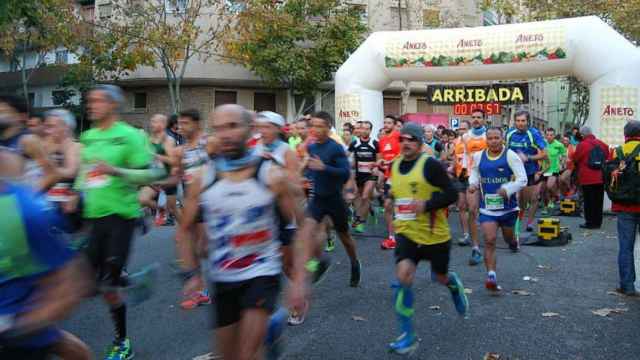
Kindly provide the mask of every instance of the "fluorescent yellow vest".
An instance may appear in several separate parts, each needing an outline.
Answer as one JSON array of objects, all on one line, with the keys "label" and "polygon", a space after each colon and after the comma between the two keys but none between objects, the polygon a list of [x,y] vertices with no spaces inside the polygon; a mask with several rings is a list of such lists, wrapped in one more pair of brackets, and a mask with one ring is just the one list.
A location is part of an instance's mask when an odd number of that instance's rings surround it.
[{"label": "fluorescent yellow vest", "polygon": [[391,184],[391,192],[394,198],[394,223],[395,232],[402,235],[419,244],[432,245],[447,242],[450,238],[450,232],[445,209],[441,209],[416,215],[409,204],[413,201],[425,202],[431,198],[434,192],[442,191],[441,189],[430,184],[423,176],[423,170],[429,155],[422,154],[408,174],[400,174],[399,167],[403,157],[396,159],[392,165]]}]

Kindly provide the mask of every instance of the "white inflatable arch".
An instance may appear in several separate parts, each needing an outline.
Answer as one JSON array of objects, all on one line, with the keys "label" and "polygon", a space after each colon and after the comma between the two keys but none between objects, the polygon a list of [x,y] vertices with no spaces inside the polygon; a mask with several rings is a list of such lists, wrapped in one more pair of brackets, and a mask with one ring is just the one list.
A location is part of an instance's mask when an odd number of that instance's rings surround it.
[{"label": "white inflatable arch", "polygon": [[338,70],[335,77],[336,115],[339,124],[345,121],[364,120],[372,121],[376,129],[380,127],[383,119],[383,90],[393,81],[453,82],[526,79],[564,75],[573,75],[590,85],[591,94],[590,111],[587,123],[598,134],[612,145],[622,141],[622,128],[628,119],[637,118],[640,101],[640,50],[596,16],[560,20],[470,28],[385,32],[372,33]]}]

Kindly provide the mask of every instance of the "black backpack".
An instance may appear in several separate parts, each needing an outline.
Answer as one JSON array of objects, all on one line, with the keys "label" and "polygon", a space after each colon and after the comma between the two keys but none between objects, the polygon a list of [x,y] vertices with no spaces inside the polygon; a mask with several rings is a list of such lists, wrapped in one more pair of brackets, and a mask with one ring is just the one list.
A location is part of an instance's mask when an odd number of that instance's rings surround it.
[{"label": "black backpack", "polygon": [[640,145],[637,145],[633,151],[629,155],[625,157],[621,147],[616,148],[616,158],[606,162],[603,168],[603,176],[605,189],[609,198],[614,202],[624,204],[640,204],[640,161],[636,159],[640,153]]},{"label": "black backpack", "polygon": [[590,169],[598,170],[602,169],[605,163],[606,159],[606,154],[598,144],[594,144],[594,146],[591,150],[589,154],[587,165]]}]

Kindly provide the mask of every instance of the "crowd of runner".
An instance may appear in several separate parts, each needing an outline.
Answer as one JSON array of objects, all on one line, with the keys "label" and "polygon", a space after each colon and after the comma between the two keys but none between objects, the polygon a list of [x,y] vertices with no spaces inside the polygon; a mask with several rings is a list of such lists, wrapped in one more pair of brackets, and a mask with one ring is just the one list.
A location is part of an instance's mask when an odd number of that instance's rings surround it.
[{"label": "crowd of runner", "polygon": [[[288,124],[280,114],[267,111],[255,113],[235,104],[219,106],[204,120],[196,110],[187,110],[173,116],[153,115],[148,124],[148,134],[122,121],[118,110],[125,99],[119,87],[101,84],[86,95],[91,128],[75,138],[76,119],[66,110],[54,110],[30,119],[25,103],[16,97],[0,97],[0,206],[4,209],[0,232],[8,238],[0,244],[0,359],[43,359],[52,353],[64,359],[90,359],[91,350],[75,336],[56,327],[55,323],[67,315],[84,297],[99,295],[105,300],[113,322],[114,338],[103,359],[113,360],[133,359],[134,351],[127,333],[127,302],[143,302],[150,294],[156,269],[153,265],[131,274],[126,266],[137,229],[149,227],[145,218],[156,216],[157,224],[176,225],[174,267],[184,280],[182,308],[186,310],[215,301],[213,315],[218,352],[226,359],[279,358],[279,339],[285,324],[301,325],[312,311],[308,289],[323,279],[332,265],[330,255],[338,238],[350,260],[350,277],[345,285],[359,287],[363,271],[353,235],[363,234],[377,217],[384,221],[386,233],[379,246],[383,250],[395,249],[394,309],[401,332],[388,349],[401,354],[413,352],[419,343],[412,325],[414,310],[413,281],[419,261],[430,261],[433,279],[447,288],[459,314],[465,316],[469,306],[460,277],[449,269],[451,245],[470,246],[469,266],[486,265],[485,288],[494,295],[501,292],[497,274],[496,243],[498,228],[511,251],[518,252],[521,231],[533,232],[537,212],[550,213],[562,198],[577,196],[572,156],[580,135],[576,132],[562,134],[551,128],[536,130],[527,111],[516,112],[512,129],[490,126],[485,113],[478,109],[455,129],[420,125],[387,115],[377,135],[371,121],[344,123],[338,131],[330,114],[320,111]],[[451,239],[450,222],[459,221],[463,232],[459,239]],[[278,303],[286,283],[286,301]]]}]

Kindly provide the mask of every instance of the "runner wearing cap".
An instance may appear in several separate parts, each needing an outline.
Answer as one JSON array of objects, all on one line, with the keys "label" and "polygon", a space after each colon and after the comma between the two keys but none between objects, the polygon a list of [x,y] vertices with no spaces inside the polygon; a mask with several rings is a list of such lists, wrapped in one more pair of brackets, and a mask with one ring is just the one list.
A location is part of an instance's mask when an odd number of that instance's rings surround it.
[{"label": "runner wearing cap", "polygon": [[397,246],[395,251],[397,282],[394,286],[394,309],[400,324],[401,335],[388,346],[391,351],[401,354],[413,353],[418,344],[412,321],[414,310],[412,285],[418,263],[423,260],[430,261],[436,280],[449,289],[457,312],[461,315],[465,315],[468,309],[468,303],[461,280],[455,273],[449,272],[450,248],[450,232],[445,209],[456,201],[457,193],[445,170],[438,160],[421,152],[423,140],[423,130],[418,124],[408,123],[402,128],[400,138],[403,155],[393,162],[392,169],[390,197],[387,202],[393,203],[395,214],[394,226],[396,234]]}]

